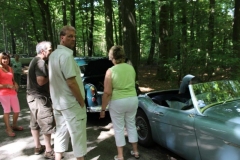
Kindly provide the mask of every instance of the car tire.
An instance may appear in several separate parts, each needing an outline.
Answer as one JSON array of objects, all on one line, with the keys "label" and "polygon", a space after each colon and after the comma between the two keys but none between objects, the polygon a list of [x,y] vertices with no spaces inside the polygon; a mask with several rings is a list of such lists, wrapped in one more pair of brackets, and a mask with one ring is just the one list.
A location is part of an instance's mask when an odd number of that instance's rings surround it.
[{"label": "car tire", "polygon": [[138,110],[136,116],[136,124],[138,135],[138,143],[143,146],[148,147],[153,145],[154,143],[152,138],[152,134],[150,125],[148,119],[146,115],[142,110]]}]

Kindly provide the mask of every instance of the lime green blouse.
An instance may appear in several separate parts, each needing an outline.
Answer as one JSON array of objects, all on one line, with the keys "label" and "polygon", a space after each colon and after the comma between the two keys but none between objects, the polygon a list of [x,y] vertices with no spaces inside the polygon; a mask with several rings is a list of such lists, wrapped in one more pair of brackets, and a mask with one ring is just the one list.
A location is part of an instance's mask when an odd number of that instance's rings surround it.
[{"label": "lime green blouse", "polygon": [[137,96],[136,90],[135,87],[135,82],[136,74],[134,68],[130,65],[126,63],[120,63],[110,68],[112,75],[112,86],[113,90],[111,100],[115,100],[130,97]]}]

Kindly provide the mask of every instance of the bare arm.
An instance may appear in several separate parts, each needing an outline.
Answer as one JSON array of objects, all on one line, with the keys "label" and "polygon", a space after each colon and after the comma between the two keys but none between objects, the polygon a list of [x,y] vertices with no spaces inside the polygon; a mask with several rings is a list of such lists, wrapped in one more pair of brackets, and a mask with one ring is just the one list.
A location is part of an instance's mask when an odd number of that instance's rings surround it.
[{"label": "bare arm", "polygon": [[3,88],[1,89],[6,88],[12,89],[13,87],[13,85],[7,84],[0,84],[0,88]]},{"label": "bare arm", "polygon": [[45,84],[49,82],[49,78],[47,77],[42,76],[38,76],[36,77],[37,81],[37,82],[39,86],[43,86]]},{"label": "bare arm", "polygon": [[69,87],[73,95],[76,99],[82,108],[83,107],[85,106],[84,99],[85,98],[83,98],[81,93],[77,82],[75,78],[76,77],[73,77],[69,78],[66,80],[67,84]]},{"label": "bare arm", "polygon": [[111,71],[112,70],[108,69],[105,76],[104,83],[104,92],[102,98],[102,110],[105,110],[107,105],[108,105],[109,102],[112,95],[112,84]]}]

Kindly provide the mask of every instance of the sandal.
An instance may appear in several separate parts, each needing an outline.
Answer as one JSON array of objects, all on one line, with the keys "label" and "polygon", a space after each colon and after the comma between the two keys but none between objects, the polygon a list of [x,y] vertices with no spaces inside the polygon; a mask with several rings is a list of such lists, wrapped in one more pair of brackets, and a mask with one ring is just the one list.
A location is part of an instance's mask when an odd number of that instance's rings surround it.
[{"label": "sandal", "polygon": [[123,157],[119,158],[118,158],[117,154],[115,157],[114,155],[114,160],[124,160]]},{"label": "sandal", "polygon": [[6,130],[5,131],[9,137],[15,137],[15,133],[11,131],[10,132]]},{"label": "sandal", "polygon": [[133,156],[137,159],[141,158],[140,157],[138,152],[130,151],[132,152],[130,152],[132,156]]},{"label": "sandal", "polygon": [[11,128],[15,131],[22,131],[23,129],[23,127],[21,126],[11,126]]}]

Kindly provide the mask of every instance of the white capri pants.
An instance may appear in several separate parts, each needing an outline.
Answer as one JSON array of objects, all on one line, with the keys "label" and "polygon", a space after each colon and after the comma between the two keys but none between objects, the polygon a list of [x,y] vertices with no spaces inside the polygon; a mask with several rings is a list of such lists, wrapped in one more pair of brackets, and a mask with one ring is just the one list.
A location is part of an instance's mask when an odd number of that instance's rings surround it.
[{"label": "white capri pants", "polygon": [[54,141],[54,151],[57,152],[64,152],[68,150],[69,137],[70,138],[71,136],[71,140],[74,156],[77,157],[83,157],[87,152],[87,147],[86,126],[86,117],[83,118],[79,116],[83,111],[79,104],[70,108],[63,110],[54,110],[54,114],[56,122],[56,131]]},{"label": "white capri pants", "polygon": [[135,123],[135,118],[138,106],[138,98],[136,97],[128,97],[130,98],[126,98],[115,100],[113,100],[109,102],[109,111],[113,125],[114,130],[115,134],[114,137],[115,135],[116,146],[119,147],[126,145],[125,137],[124,132],[124,128],[126,127],[128,135],[128,139],[130,143],[133,143],[138,142],[138,136]]}]

